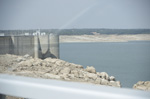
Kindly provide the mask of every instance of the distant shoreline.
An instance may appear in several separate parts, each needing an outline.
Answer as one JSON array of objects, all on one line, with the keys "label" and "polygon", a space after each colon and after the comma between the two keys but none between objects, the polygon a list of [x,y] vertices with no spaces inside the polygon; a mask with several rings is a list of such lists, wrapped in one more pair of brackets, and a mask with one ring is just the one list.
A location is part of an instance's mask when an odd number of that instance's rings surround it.
[{"label": "distant shoreline", "polygon": [[60,43],[75,43],[76,41],[76,43],[80,42],[78,43],[83,42],[83,43],[86,42],[84,43],[89,42],[122,42],[137,41],[150,41],[150,34],[138,34],[126,35],[128,34],[122,35],[118,35],[114,34],[110,35],[101,34],[99,35],[60,35]]}]

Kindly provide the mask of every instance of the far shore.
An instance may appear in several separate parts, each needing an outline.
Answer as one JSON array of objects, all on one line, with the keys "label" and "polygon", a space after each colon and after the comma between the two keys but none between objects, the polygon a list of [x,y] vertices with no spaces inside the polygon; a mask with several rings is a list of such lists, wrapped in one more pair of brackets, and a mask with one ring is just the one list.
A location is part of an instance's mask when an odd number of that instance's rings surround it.
[{"label": "far shore", "polygon": [[116,34],[110,35],[101,34],[99,35],[60,35],[60,43],[65,43],[80,42],[121,42],[136,41],[150,41],[150,34],[138,34],[126,35],[128,34],[122,35],[114,35]]}]

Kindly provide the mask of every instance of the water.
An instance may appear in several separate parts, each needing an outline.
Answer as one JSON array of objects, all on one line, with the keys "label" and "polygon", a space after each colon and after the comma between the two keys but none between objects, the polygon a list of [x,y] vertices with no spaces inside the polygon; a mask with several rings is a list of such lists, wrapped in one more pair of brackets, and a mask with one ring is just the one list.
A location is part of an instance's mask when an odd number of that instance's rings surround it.
[{"label": "water", "polygon": [[66,61],[74,63],[83,65],[84,67],[89,66],[94,66],[98,72],[107,72],[108,74],[116,77],[116,79],[120,81],[122,85],[122,87],[126,87],[130,88],[136,83],[139,81],[150,81],[150,42],[144,42],[140,41],[142,42],[121,42],[117,43],[113,42],[109,43],[110,42],[104,43],[61,43],[60,46],[60,58]]}]

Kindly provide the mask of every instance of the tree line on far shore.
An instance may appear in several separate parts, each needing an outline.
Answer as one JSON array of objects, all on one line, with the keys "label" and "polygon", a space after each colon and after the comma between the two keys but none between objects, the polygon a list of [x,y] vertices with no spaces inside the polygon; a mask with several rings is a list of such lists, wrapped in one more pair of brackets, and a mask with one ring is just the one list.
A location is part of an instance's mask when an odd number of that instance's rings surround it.
[{"label": "tree line on far shore", "polygon": [[[89,29],[40,29],[40,32],[44,32],[46,34],[52,33],[56,33],[60,35],[94,35],[105,34],[109,35],[114,34],[118,35],[129,34],[150,34],[150,29],[93,29],[87,28]],[[24,35],[25,33],[29,33],[31,36],[33,32],[34,33],[39,29],[31,29],[29,30],[0,30],[0,34],[2,33],[6,35],[6,36],[9,35]]]}]

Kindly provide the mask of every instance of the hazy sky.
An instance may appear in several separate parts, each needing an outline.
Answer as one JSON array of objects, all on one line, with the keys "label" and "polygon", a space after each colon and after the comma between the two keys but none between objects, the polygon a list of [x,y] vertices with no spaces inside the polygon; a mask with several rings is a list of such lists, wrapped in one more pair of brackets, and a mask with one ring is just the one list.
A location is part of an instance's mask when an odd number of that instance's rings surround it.
[{"label": "hazy sky", "polygon": [[125,28],[149,28],[150,30],[150,0],[0,0],[0,29],[39,29],[37,28],[45,29],[49,29],[56,28],[60,29],[65,28],[118,28],[116,29]]}]

